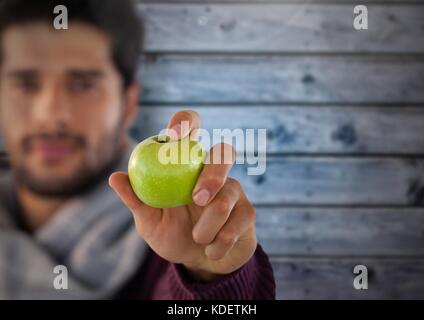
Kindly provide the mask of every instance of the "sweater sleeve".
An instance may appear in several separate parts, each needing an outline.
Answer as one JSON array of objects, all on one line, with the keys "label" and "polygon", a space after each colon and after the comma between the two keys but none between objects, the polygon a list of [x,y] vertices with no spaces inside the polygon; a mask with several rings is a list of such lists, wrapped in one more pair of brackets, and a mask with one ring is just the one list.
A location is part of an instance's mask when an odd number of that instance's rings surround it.
[{"label": "sweater sleeve", "polygon": [[181,264],[168,263],[162,276],[153,289],[153,299],[186,300],[250,300],[254,299],[261,300],[271,300],[275,299],[275,281],[271,264],[270,263],[268,257],[258,243],[255,253],[247,263],[237,270],[219,279],[212,282],[199,282],[192,279],[186,269]]}]

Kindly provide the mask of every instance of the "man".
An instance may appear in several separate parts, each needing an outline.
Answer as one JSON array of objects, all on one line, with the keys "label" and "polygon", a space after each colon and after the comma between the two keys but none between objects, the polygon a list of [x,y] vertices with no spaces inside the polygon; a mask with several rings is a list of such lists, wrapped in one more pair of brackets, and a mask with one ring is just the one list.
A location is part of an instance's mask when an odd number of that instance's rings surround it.
[{"label": "man", "polygon": [[[255,228],[255,210],[236,180],[227,177],[231,164],[206,164],[193,191],[194,204],[171,209],[154,209],[144,204],[134,195],[125,172],[129,155],[134,145],[127,132],[135,117],[139,92],[135,76],[141,40],[141,28],[131,1],[102,0],[44,1],[4,0],[0,5],[0,117],[2,133],[12,170],[2,174],[0,188],[0,298],[84,298],[195,299],[273,299],[275,295],[274,279],[268,258],[256,241]],[[186,110],[176,113],[170,120],[168,126],[174,140],[193,134],[200,126],[199,114]],[[55,5],[65,5],[68,9],[70,27],[66,30],[55,30],[53,26]],[[216,145],[209,155],[232,148],[226,145]],[[180,123],[188,120],[190,129],[182,133]]]}]

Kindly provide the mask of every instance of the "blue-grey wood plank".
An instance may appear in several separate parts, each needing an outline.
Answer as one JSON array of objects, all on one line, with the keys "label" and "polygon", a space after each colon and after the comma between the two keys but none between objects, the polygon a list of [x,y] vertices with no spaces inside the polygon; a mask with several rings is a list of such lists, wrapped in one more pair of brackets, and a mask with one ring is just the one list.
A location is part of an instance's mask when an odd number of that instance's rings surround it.
[{"label": "blue-grey wood plank", "polygon": [[[424,259],[396,259],[348,258],[344,259],[327,257],[319,259],[307,258],[272,258],[272,263],[277,286],[277,299],[424,299]],[[368,270],[368,290],[357,290],[353,287],[354,275],[353,270],[356,265],[365,265]]]},{"label": "blue-grey wood plank", "polygon": [[[233,167],[231,175],[241,181],[248,196],[254,204],[295,205],[362,205],[387,206],[424,205],[424,159],[418,159],[351,157],[283,157],[268,157],[265,174],[256,176],[248,174],[248,167],[255,168],[259,165],[238,164]],[[263,168],[263,164],[258,166]]]},{"label": "blue-grey wood plank", "polygon": [[268,254],[275,255],[308,256],[365,256],[424,256],[424,208],[342,208],[272,207],[257,207],[257,235],[259,241]]},{"label": "blue-grey wood plank", "polygon": [[424,6],[397,4],[389,5],[369,4],[369,30],[359,31],[353,27],[353,9],[356,4],[339,4],[333,3],[317,4],[301,3],[279,4],[232,3],[218,4],[211,3],[197,4],[175,4],[169,3],[145,4],[140,6],[140,12],[145,21],[146,39],[146,51],[175,52],[183,51],[236,52],[375,52],[387,52],[420,53],[424,52]]},{"label": "blue-grey wood plank", "polygon": [[[140,140],[149,136],[158,134],[161,129],[165,128],[169,119],[175,112],[185,109],[197,110],[202,119],[202,126],[213,138],[213,130],[222,129],[230,129],[234,134],[236,129],[254,129],[257,134],[257,129],[267,129],[267,152],[272,153],[319,153],[392,154],[424,154],[424,108],[418,107],[367,107],[363,108],[336,106],[332,107],[324,106],[292,106],[288,107],[278,106],[210,106],[198,107],[194,105],[188,105],[183,108],[166,106],[141,107],[131,132],[134,138]],[[239,144],[233,143],[238,152],[242,152],[246,143]]]},{"label": "blue-grey wood plank", "polygon": [[143,59],[138,76],[143,89],[142,103],[224,103],[250,104],[255,103],[337,103],[341,104],[352,103],[388,103],[393,104],[424,103],[424,58],[391,56],[298,56],[249,56],[183,55],[154,55]]}]

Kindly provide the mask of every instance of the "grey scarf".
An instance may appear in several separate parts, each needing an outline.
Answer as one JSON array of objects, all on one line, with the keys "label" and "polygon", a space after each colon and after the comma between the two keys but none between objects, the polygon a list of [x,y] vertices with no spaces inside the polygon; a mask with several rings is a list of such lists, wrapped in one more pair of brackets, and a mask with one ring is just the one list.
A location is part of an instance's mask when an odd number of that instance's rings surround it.
[{"label": "grey scarf", "polygon": [[[125,285],[142,264],[147,250],[147,245],[136,233],[132,216],[108,184],[107,177],[92,190],[83,196],[74,198],[67,203],[43,226],[32,235],[19,230],[11,217],[7,204],[13,198],[12,175],[8,173],[0,177],[0,196],[3,198],[0,203],[0,299],[104,299],[110,298]],[[61,266],[55,275],[54,270],[59,265],[66,267],[67,271],[68,289],[55,289],[54,282],[65,275]],[[129,150],[116,169],[126,171]]]}]

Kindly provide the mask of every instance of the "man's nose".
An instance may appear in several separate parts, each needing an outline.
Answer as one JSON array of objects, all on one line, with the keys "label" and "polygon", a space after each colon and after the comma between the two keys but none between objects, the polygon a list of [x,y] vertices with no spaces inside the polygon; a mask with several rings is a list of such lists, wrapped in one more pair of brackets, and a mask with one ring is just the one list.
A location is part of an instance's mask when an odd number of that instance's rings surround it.
[{"label": "man's nose", "polygon": [[44,86],[35,99],[33,107],[33,116],[36,123],[44,129],[57,129],[57,127],[62,127],[67,125],[71,119],[71,113],[67,101],[60,84],[51,83]]}]

